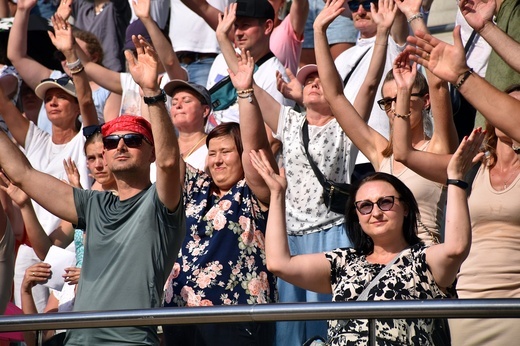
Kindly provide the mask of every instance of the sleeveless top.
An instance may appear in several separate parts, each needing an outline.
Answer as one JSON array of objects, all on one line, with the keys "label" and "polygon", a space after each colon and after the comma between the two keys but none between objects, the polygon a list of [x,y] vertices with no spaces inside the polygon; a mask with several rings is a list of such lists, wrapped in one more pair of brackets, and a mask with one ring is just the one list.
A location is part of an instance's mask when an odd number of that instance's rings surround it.
[{"label": "sleeveless top", "polygon": [[[446,190],[444,185],[427,179],[421,176],[412,170],[405,166],[401,172],[394,174],[393,169],[393,164],[394,160],[393,155],[382,160],[379,171],[393,175],[400,179],[412,192],[417,201],[420,213],[420,217],[418,223],[418,237],[427,245],[440,242],[444,218],[444,210],[446,202]],[[431,141],[427,141],[417,150],[425,151]]]}]

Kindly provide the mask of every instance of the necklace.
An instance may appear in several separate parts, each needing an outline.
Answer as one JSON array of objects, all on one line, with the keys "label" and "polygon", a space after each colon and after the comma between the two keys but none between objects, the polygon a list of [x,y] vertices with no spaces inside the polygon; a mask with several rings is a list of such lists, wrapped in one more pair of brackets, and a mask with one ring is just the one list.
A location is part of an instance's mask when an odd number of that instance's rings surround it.
[{"label": "necklace", "polygon": [[182,154],[183,159],[185,160],[194,152],[197,147],[202,141],[206,139],[207,135],[205,135],[199,139],[194,146],[192,146],[188,151],[187,149],[187,154]]},{"label": "necklace", "polygon": [[518,171],[518,166],[516,167],[514,167],[509,175],[509,177],[508,178],[503,180],[503,185],[502,190],[505,190],[512,182],[517,175]]}]

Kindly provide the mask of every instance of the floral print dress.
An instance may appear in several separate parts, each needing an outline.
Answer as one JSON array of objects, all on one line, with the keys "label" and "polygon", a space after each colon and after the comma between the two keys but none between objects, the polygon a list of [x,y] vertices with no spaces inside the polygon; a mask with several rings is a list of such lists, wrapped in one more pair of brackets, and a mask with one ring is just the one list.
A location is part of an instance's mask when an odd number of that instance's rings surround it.
[{"label": "floral print dress", "polygon": [[259,203],[244,179],[237,182],[221,199],[211,190],[212,180],[210,175],[187,166],[184,197],[186,208],[186,226],[187,232],[177,260],[165,286],[165,306],[202,306],[271,303],[276,302],[276,280],[266,267],[264,240],[267,212],[261,210]]},{"label": "floral print dress", "polygon": [[[373,287],[368,295],[367,300],[387,300],[438,299],[447,298],[446,294],[442,292],[435,282],[426,262],[425,252],[427,248],[422,242],[405,250],[385,274],[381,278],[378,284]],[[333,294],[333,301],[355,301],[363,291],[385,266],[381,264],[374,264],[367,261],[365,255],[360,255],[352,248],[338,249],[325,253],[331,265],[331,279]],[[434,324],[432,319],[403,319],[399,320],[387,319],[376,320],[376,345],[434,345],[431,336]],[[368,320],[360,319],[346,320],[347,324],[340,333],[331,333],[338,323],[337,319],[329,322],[329,338],[332,338],[331,345],[368,345]]]}]

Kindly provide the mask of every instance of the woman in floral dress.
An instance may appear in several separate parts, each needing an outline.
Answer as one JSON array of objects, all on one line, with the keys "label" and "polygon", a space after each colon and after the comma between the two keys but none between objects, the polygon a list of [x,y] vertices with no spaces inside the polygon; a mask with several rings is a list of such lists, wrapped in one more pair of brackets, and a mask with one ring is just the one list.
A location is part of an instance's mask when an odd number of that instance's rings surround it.
[{"label": "woman in floral dress", "polygon": [[[468,139],[464,139],[448,165],[447,174],[449,179],[447,191],[448,196],[446,220],[446,235],[444,243],[428,246],[421,242],[417,235],[418,206],[412,193],[397,177],[384,173],[375,173],[363,179],[353,187],[346,209],[346,227],[349,237],[354,244],[353,248],[341,248],[329,252],[291,256],[288,245],[285,228],[285,196],[286,180],[272,170],[264,153],[252,153],[253,163],[271,189],[270,210],[266,234],[266,251],[268,268],[277,276],[299,287],[321,293],[332,293],[334,301],[355,301],[375,277],[389,264],[389,269],[383,274],[378,283],[368,290],[367,300],[391,300],[434,299],[446,297],[445,288],[452,285],[461,264],[468,255],[471,241],[470,222],[465,190],[466,185],[462,180],[482,142],[483,133],[476,129]],[[381,345],[433,345],[432,333],[434,324],[432,319],[408,319],[404,320],[376,320],[376,344]],[[368,324],[365,319],[345,320],[345,325],[336,329],[339,321],[329,321],[329,345],[368,345]]]},{"label": "woman in floral dress", "polygon": [[[276,303],[276,278],[267,270],[264,246],[264,239],[270,190],[252,165],[249,155],[251,151],[261,149],[271,152],[258,106],[252,90],[252,74],[255,66],[252,58],[245,53],[239,58],[239,72],[230,74],[235,87],[239,92],[239,106],[241,126],[235,123],[223,123],[209,133],[206,142],[208,149],[207,165],[209,173],[198,171],[187,165],[184,184],[184,195],[186,210],[186,225],[187,233],[177,261],[166,285],[165,306],[201,306]],[[193,325],[187,326],[163,326],[166,345],[271,345],[274,335],[274,323],[246,323]],[[269,154],[268,159],[272,169],[278,171],[273,155]]]}]

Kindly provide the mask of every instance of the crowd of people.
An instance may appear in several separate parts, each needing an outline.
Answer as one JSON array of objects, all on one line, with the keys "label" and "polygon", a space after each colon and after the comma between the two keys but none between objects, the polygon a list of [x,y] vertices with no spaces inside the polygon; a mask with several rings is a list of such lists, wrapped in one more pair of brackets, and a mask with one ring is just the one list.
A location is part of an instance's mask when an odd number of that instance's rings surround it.
[{"label": "crowd of people", "polygon": [[[520,75],[519,0],[459,0],[452,45],[431,36],[427,23],[432,0],[65,0],[58,2],[42,0],[0,0],[0,16],[13,17],[9,38],[0,61],[0,275],[0,314],[161,308],[182,309],[199,306],[338,301],[481,298],[520,298],[520,279],[514,260],[520,252],[520,222],[514,197],[520,188]],[[43,332],[43,345],[259,345],[296,346],[304,344],[367,345],[369,338],[368,320],[250,322],[49,330]],[[414,319],[377,319],[375,331],[376,344],[438,345],[439,335],[445,345],[513,345],[519,337],[518,319]],[[46,18],[57,65],[49,65],[28,50],[29,27],[36,16]],[[36,333],[0,334],[0,346],[12,339],[36,346]]]}]

